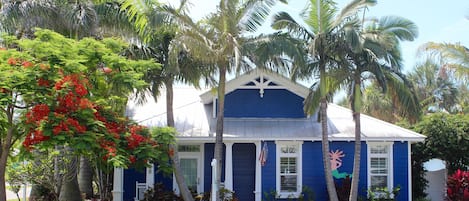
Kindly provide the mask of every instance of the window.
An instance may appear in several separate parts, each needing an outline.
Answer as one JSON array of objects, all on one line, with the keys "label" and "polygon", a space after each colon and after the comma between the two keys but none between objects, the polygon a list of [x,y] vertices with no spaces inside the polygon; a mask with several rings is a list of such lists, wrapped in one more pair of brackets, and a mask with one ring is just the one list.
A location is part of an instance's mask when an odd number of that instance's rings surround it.
[{"label": "window", "polygon": [[[181,172],[185,180],[186,184],[190,190],[199,193],[203,191],[203,182],[200,181],[203,176],[203,146],[195,144],[183,144],[177,146],[179,157]],[[175,193],[179,195],[179,191],[174,174],[173,176],[173,185],[175,189]]]},{"label": "window", "polygon": [[299,196],[302,190],[301,163],[301,152],[302,154],[301,145],[303,143],[295,142],[277,142],[277,162],[276,166],[277,172],[277,191],[281,198],[295,198]]},{"label": "window", "polygon": [[391,191],[393,187],[392,174],[393,170],[392,161],[392,143],[368,143],[368,188],[373,191],[386,188]]}]

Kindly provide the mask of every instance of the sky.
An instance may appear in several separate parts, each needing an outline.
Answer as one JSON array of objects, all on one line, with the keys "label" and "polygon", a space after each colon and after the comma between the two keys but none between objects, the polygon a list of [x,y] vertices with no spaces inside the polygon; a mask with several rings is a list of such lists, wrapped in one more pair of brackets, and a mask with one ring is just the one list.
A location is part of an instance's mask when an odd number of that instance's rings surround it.
[{"label": "sky", "polygon": [[[401,45],[404,61],[404,72],[410,72],[418,62],[416,55],[418,47],[427,42],[452,43],[459,43],[469,48],[469,0],[378,0],[378,4],[372,7],[370,7],[366,15],[377,17],[392,15],[403,17],[413,21],[418,27],[419,31],[419,35],[417,39],[411,42],[402,42]],[[211,12],[215,12],[216,7],[220,0],[189,0],[192,5],[190,9],[190,15],[196,20],[201,19]],[[274,13],[281,11],[287,11],[293,16],[297,15],[306,6],[307,0],[289,0],[289,5],[279,4],[271,11]],[[271,18],[269,18],[259,32],[267,33],[272,31],[270,27]],[[335,0],[338,4],[339,10],[351,0]],[[162,2],[168,2],[176,5],[179,0],[162,0]]]}]

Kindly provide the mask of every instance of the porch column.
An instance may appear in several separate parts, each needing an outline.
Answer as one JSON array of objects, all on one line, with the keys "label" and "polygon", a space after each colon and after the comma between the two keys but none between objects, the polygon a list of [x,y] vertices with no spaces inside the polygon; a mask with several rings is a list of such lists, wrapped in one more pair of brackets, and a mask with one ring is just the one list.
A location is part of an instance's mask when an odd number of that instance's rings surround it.
[{"label": "porch column", "polygon": [[258,159],[258,158],[260,155],[262,147],[262,145],[261,141],[257,141],[256,143],[255,141],[256,151],[256,158],[255,162],[256,166],[255,181],[255,201],[261,201],[262,197],[262,168],[259,160]]},{"label": "porch column", "polygon": [[153,188],[154,186],[154,164],[151,164],[151,166],[146,168],[147,169],[146,174],[146,185],[147,189],[149,188]]},{"label": "porch column", "polygon": [[113,197],[113,201],[123,201],[123,179],[123,172],[124,174],[123,168],[118,168],[114,167],[114,171],[113,186],[113,192],[112,190]]},{"label": "porch column", "polygon": [[233,143],[231,142],[225,142],[226,149],[225,164],[225,182],[224,180],[225,189],[232,191],[233,191],[233,174],[232,155],[232,149]]}]

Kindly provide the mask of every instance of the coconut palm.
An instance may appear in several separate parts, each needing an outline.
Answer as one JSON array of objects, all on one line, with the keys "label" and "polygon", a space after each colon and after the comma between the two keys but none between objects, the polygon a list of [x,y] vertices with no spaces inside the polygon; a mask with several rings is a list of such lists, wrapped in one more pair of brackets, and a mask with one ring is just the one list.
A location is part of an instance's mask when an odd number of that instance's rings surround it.
[{"label": "coconut palm", "polygon": [[[418,34],[416,25],[407,19],[396,17],[387,16],[379,19],[372,19],[364,25],[364,29],[355,29],[355,32],[350,32],[358,39],[356,44],[349,45],[347,51],[347,59],[351,61],[351,65],[343,69],[337,69],[339,76],[343,82],[348,88],[349,100],[355,123],[355,147],[351,191],[349,200],[356,200],[358,193],[358,181],[360,168],[361,132],[360,116],[362,107],[362,90],[366,84],[365,80],[372,79],[385,92],[389,93],[393,101],[403,108],[407,117],[414,120],[420,115],[420,107],[417,99],[411,90],[411,85],[400,71],[402,67],[402,62],[399,47],[399,41],[406,40],[413,40]],[[360,20],[353,20],[357,23],[356,27],[360,27]]]},{"label": "coconut palm", "polygon": [[347,33],[355,30],[355,24],[350,22],[350,17],[355,16],[360,9],[366,6],[374,5],[377,2],[373,0],[359,1],[353,1],[346,6],[339,12],[334,2],[327,0],[310,0],[307,8],[301,14],[304,23],[297,22],[290,14],[283,12],[278,13],[275,17],[272,27],[276,29],[286,29],[295,37],[299,38],[305,41],[305,47],[308,53],[307,62],[302,62],[305,66],[296,65],[293,67],[292,76],[296,78],[312,77],[318,81],[311,86],[310,93],[305,101],[305,112],[311,116],[319,107],[319,116],[322,127],[322,145],[324,169],[326,180],[328,194],[330,200],[338,200],[332,176],[328,153],[329,153],[329,148],[327,124],[327,103],[330,99],[331,95],[340,88],[339,82],[328,74],[328,69],[336,68],[349,65],[349,61],[345,59],[342,50],[346,49],[345,45],[356,42],[357,38],[351,37],[343,37],[343,35],[348,36],[355,36]]},{"label": "coconut palm", "polygon": [[199,23],[195,23],[189,17],[180,15],[171,11],[181,24],[181,28],[175,40],[175,52],[179,52],[180,49],[184,49],[195,58],[208,65],[205,65],[218,75],[218,99],[216,131],[216,138],[214,158],[218,161],[218,169],[216,177],[217,186],[220,186],[222,154],[223,152],[223,130],[225,85],[227,73],[235,72],[239,72],[250,66],[243,57],[243,46],[247,40],[242,34],[248,31],[254,31],[262,24],[269,13],[270,9],[277,1],[275,0],[259,0],[245,1],[233,0],[231,1],[221,0],[215,13],[211,14]]}]

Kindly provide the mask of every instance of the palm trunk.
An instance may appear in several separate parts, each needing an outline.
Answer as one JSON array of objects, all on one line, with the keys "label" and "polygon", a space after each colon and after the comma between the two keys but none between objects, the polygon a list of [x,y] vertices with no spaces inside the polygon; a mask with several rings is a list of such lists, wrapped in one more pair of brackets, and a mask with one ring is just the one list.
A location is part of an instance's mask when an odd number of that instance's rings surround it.
[{"label": "palm trunk", "polygon": [[[352,201],[357,201],[358,191],[359,175],[360,171],[361,143],[361,129],[360,116],[360,112],[356,110],[353,114],[353,116],[355,123],[355,145],[354,162],[352,178],[352,181],[349,200]],[[360,97],[356,97],[354,98],[358,98]]]},{"label": "palm trunk", "polygon": [[[187,186],[181,170],[177,148],[178,147],[173,144],[169,144],[169,148],[173,150],[173,155],[170,155],[171,160],[174,173],[181,197],[186,201],[192,201],[194,200],[190,191]],[[175,126],[173,109],[173,85],[172,80],[170,80],[165,82],[166,90],[166,102],[167,120],[167,124],[170,128]]]},{"label": "palm trunk", "polygon": [[324,169],[326,180],[327,189],[330,201],[338,201],[337,193],[332,175],[332,171],[330,162],[329,151],[330,150],[329,145],[328,137],[327,118],[327,102],[326,98],[322,98],[320,104],[320,115],[322,131],[322,146]]},{"label": "palm trunk", "polygon": [[82,201],[81,194],[79,188],[77,177],[79,161],[78,163],[78,157],[70,154],[71,152],[69,146],[68,148],[64,148],[65,150],[65,154],[64,156],[68,158],[70,161],[66,166],[67,167],[66,172],[63,176],[62,180],[63,182],[63,186],[62,184],[61,189],[59,197],[59,201]]},{"label": "palm trunk", "polygon": [[80,167],[78,175],[78,182],[79,188],[81,193],[85,193],[86,195],[86,199],[89,199],[93,197],[93,189],[92,185],[93,173],[89,159],[81,155],[80,160]]},{"label": "palm trunk", "polygon": [[[215,144],[214,157],[217,161],[217,167],[216,184],[218,188],[219,189],[220,189],[221,179],[221,175],[223,155],[223,142],[224,112],[225,92],[226,70],[226,66],[222,64],[219,67],[220,70],[219,75],[218,98],[217,122],[216,125],[216,135]],[[217,191],[216,196],[216,198],[219,198],[219,191]]]}]

